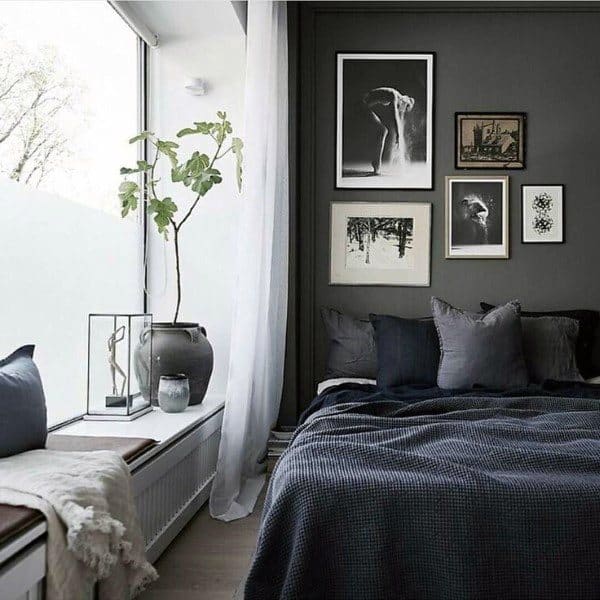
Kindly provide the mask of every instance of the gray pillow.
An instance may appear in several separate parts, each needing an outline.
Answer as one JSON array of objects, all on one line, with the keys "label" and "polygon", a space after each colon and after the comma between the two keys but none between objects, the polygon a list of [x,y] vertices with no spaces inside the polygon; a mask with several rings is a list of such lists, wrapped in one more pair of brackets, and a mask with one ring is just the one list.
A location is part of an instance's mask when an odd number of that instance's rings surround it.
[{"label": "gray pillow", "polygon": [[549,379],[564,381],[584,381],[577,367],[576,354],[576,347],[578,338],[579,324],[575,319],[564,317],[521,317],[524,356],[530,380],[538,384]]},{"label": "gray pillow", "polygon": [[34,346],[29,345],[20,348],[6,358],[0,361],[0,458],[6,457],[29,450],[44,448],[47,434],[46,411],[45,399],[39,372],[32,359]]},{"label": "gray pillow", "polygon": [[440,342],[441,356],[437,379],[438,387],[445,389],[463,389],[478,386],[489,388],[502,389],[527,386],[528,382],[528,375],[523,353],[522,335],[520,315],[520,305],[514,301],[498,307],[483,315],[457,309],[442,300],[434,297],[432,301],[432,310]]},{"label": "gray pillow", "polygon": [[342,313],[334,309],[328,308],[321,308],[321,315],[329,340],[329,347],[326,371],[326,378],[337,378],[344,377],[376,379],[377,375],[377,360],[373,326],[368,320],[361,320]]}]

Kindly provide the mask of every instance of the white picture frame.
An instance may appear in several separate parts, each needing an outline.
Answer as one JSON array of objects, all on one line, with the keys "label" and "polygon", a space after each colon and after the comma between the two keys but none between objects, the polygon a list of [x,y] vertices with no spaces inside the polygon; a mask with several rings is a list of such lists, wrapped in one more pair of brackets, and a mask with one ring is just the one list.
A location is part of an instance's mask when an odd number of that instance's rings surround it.
[{"label": "white picture frame", "polygon": [[[336,148],[335,188],[345,189],[433,189],[433,154],[434,68],[435,52],[395,53],[339,53],[337,55]],[[391,102],[380,96],[385,93],[390,94],[398,101]],[[400,135],[393,135],[398,127]],[[396,136],[402,143],[395,143]]]},{"label": "white picture frame", "polygon": [[548,243],[560,244],[565,242],[564,229],[564,185],[560,184],[539,185],[535,184],[524,184],[521,186],[522,196],[522,243]]},{"label": "white picture frame", "polygon": [[454,175],[446,177],[445,212],[445,259],[509,259],[509,176],[462,176]]},{"label": "white picture frame", "polygon": [[331,202],[330,219],[330,285],[404,286],[426,287],[430,285],[431,243],[431,203],[391,202],[337,202]]}]

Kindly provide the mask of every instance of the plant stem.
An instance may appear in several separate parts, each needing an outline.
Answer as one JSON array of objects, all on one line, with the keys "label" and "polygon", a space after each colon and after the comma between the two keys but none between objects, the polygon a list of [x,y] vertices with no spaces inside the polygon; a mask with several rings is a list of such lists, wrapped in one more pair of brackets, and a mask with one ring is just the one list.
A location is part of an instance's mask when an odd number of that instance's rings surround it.
[{"label": "plant stem", "polygon": [[[179,232],[182,225],[186,222],[193,212],[202,195],[198,194],[192,205],[182,219],[178,224],[173,219],[171,222],[174,234],[174,244],[176,267],[177,293],[177,299],[176,308],[172,324],[176,324],[179,313],[181,301],[181,278],[179,248]],[[231,148],[228,149],[223,155],[219,156],[222,147],[225,140],[225,135],[219,142],[211,133],[211,137],[217,142],[217,147],[213,157],[208,168],[212,168],[216,160],[222,158]],[[154,179],[154,171],[158,158],[158,147],[157,153],[151,168],[152,180]],[[156,196],[154,189],[154,185],[152,182],[152,193]]]},{"label": "plant stem", "polygon": [[177,299],[176,308],[173,320],[173,324],[176,324],[180,308],[181,298],[181,274],[180,267],[179,244],[179,229],[172,220],[172,224],[174,233],[174,244],[176,267],[177,293]]},{"label": "plant stem", "polygon": [[154,198],[157,198],[155,186],[155,170],[159,157],[159,152],[157,146],[155,157],[150,170],[150,180],[149,182],[150,190],[149,190]]}]

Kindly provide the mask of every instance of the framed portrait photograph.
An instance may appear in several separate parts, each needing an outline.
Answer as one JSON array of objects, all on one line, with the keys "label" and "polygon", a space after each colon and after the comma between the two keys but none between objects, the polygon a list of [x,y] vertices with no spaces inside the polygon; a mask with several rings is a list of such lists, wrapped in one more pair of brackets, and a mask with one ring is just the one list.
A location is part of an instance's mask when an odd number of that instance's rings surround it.
[{"label": "framed portrait photograph", "polygon": [[431,203],[385,202],[331,202],[330,231],[330,284],[337,285],[423,286],[430,286],[431,210]]},{"label": "framed portrait photograph", "polygon": [[525,129],[526,117],[525,113],[456,113],[456,168],[477,169],[525,169]]},{"label": "framed portrait photograph", "polygon": [[447,176],[446,181],[446,193],[445,214],[446,226],[445,257],[469,259],[494,258],[509,259],[509,176]]},{"label": "framed portrait photograph", "polygon": [[564,243],[564,188],[563,184],[551,185],[541,185],[525,184],[521,186],[522,192],[522,243]]},{"label": "framed portrait photograph", "polygon": [[389,189],[433,189],[433,99],[434,53],[337,53],[336,188]]}]

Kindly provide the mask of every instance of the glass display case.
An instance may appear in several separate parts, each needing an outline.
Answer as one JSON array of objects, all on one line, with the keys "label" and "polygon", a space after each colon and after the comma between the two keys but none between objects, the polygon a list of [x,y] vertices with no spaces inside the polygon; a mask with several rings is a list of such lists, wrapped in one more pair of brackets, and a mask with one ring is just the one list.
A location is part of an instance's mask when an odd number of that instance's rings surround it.
[{"label": "glass display case", "polygon": [[151,410],[150,395],[152,360],[152,314],[90,314],[88,326],[88,366],[87,413],[84,418],[90,420],[132,420]]}]

